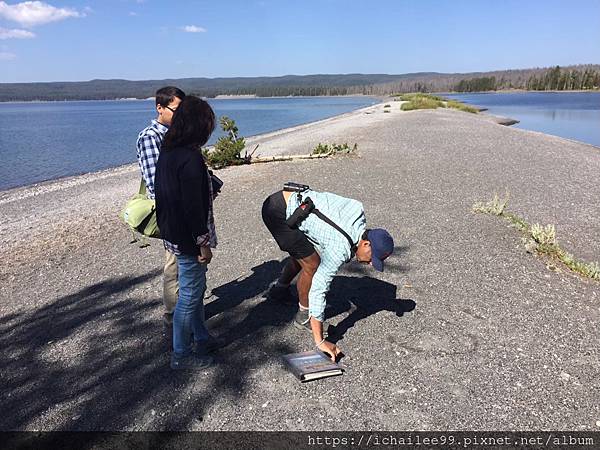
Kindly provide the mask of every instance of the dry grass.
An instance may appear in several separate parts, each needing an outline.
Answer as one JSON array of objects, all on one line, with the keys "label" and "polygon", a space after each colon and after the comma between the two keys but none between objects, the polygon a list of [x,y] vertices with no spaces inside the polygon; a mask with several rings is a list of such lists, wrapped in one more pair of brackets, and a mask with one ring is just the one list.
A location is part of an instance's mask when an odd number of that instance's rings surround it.
[{"label": "dry grass", "polygon": [[545,256],[552,260],[560,262],[570,270],[584,277],[596,280],[600,280],[600,264],[597,262],[586,262],[578,259],[560,247],[556,237],[556,229],[554,225],[550,224],[543,226],[537,223],[530,225],[523,219],[513,214],[506,211],[509,198],[508,192],[502,200],[496,193],[492,200],[484,203],[480,202],[476,203],[472,209],[474,212],[492,215],[503,218],[507,220],[524,234],[522,240],[528,252]]}]

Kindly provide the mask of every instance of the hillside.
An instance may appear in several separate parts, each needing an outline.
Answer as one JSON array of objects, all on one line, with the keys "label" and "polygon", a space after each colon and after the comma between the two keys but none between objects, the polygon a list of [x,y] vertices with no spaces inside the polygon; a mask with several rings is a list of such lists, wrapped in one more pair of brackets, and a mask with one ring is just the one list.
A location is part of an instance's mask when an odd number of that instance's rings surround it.
[{"label": "hillside", "polygon": [[152,97],[157,89],[166,85],[176,85],[188,93],[210,98],[220,95],[256,95],[260,97],[279,96],[358,95],[385,95],[396,92],[431,92],[509,89],[561,90],[598,88],[600,84],[600,65],[578,65],[565,67],[539,68],[455,74],[427,72],[393,75],[385,74],[291,75],[276,77],[194,78],[132,81],[119,79],[72,82],[6,83],[0,84],[0,102],[19,101],[105,100],[109,99],[132,98],[142,99]]}]

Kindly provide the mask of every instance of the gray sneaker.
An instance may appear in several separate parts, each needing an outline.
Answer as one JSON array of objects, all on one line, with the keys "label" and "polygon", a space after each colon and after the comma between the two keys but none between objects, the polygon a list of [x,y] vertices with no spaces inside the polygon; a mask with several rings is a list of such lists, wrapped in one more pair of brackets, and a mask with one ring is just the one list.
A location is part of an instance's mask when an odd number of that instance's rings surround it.
[{"label": "gray sneaker", "polygon": [[[308,332],[312,333],[312,329],[310,323],[309,310],[303,310],[299,309],[294,318],[294,326],[299,329],[308,331]],[[324,321],[323,324],[323,336],[327,338],[329,326],[328,322]]]},{"label": "gray sneaker", "polygon": [[312,327],[311,329],[309,314],[308,310],[299,309],[294,318],[294,326],[299,329],[303,329],[312,332]]},{"label": "gray sneaker", "polygon": [[170,364],[171,369],[176,370],[189,370],[194,371],[203,370],[209,367],[213,362],[213,357],[206,355],[202,355],[202,356],[194,354],[184,357],[178,357],[174,354],[172,354]]}]

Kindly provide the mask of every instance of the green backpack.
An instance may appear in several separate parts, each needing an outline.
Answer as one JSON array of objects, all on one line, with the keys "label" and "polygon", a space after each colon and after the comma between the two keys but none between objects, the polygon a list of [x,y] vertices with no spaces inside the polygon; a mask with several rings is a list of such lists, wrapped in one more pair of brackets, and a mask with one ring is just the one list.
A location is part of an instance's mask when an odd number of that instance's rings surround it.
[{"label": "green backpack", "polygon": [[134,242],[138,240],[135,237],[135,231],[145,236],[153,238],[160,238],[160,232],[158,228],[157,221],[155,200],[147,198],[146,193],[146,185],[142,177],[140,184],[139,192],[133,196],[126,204],[121,214],[121,217],[125,224],[128,225],[134,235]]}]

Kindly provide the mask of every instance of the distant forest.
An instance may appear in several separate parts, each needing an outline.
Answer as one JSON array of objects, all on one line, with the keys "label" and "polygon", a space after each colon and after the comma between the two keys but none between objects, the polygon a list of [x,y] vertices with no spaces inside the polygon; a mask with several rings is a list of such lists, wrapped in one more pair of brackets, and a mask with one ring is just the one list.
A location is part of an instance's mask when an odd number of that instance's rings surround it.
[{"label": "distant forest", "polygon": [[559,65],[539,73],[532,74],[527,77],[524,84],[522,78],[517,78],[516,84],[514,77],[501,76],[500,78],[493,76],[474,78],[462,80],[456,84],[454,90],[458,92],[474,92],[489,91],[507,89],[522,89],[543,91],[550,90],[585,90],[598,89],[600,86],[600,71],[594,66],[567,68],[561,69]]},{"label": "distant forest", "polygon": [[270,77],[222,78],[192,78],[138,81],[122,80],[95,80],[84,82],[0,83],[0,102],[19,101],[105,100],[109,99],[130,98],[142,99],[152,97],[157,89],[166,85],[176,85],[188,93],[210,98],[220,95],[255,95],[261,97],[284,96],[359,95],[386,95],[394,93],[423,92],[473,92],[512,89],[535,90],[583,90],[600,88],[600,65],[576,65],[565,67],[539,68],[462,74],[418,73],[397,75],[373,74],[319,75]]}]

